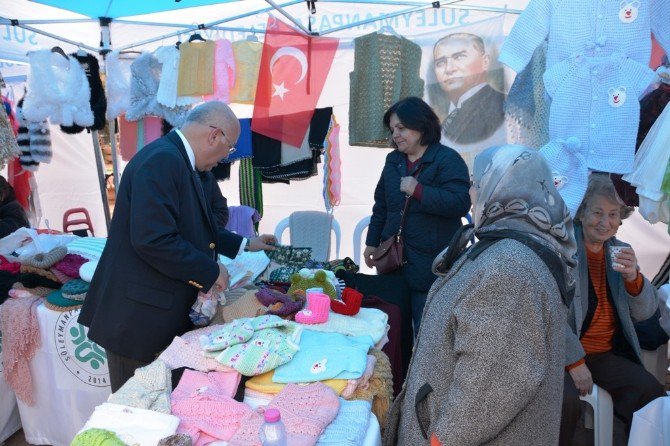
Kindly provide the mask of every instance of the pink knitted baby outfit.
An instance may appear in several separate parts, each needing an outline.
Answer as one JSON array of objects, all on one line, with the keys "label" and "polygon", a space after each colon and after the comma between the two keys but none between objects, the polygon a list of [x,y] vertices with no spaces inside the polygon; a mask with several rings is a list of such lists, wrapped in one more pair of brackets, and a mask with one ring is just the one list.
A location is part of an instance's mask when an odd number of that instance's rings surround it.
[{"label": "pink knitted baby outfit", "polygon": [[175,337],[170,345],[160,354],[159,358],[171,369],[176,369],[182,367],[186,367],[204,372],[213,371],[219,371],[223,372],[236,370],[218,362],[215,358],[205,356],[198,339],[202,335],[207,335],[221,328],[221,325],[213,325],[188,332],[180,337]]},{"label": "pink knitted baby outfit", "polygon": [[240,422],[252,411],[247,405],[236,401],[231,397],[235,392],[240,378],[239,374],[227,372],[217,372],[203,373],[187,369],[172,394],[171,401],[172,414],[180,418],[180,422],[177,432],[189,435],[193,441],[193,446],[201,446],[216,440],[229,440],[234,433],[239,429]]},{"label": "pink knitted baby outfit", "polygon": [[[267,408],[275,408],[279,410],[287,432],[287,444],[294,446],[314,446],[323,431],[333,420],[339,411],[339,400],[333,389],[319,382],[307,385],[289,384],[278,394],[271,401]],[[258,434],[263,420],[263,416],[256,412],[250,412],[242,421],[239,429],[229,441],[227,446],[261,446]]]}]

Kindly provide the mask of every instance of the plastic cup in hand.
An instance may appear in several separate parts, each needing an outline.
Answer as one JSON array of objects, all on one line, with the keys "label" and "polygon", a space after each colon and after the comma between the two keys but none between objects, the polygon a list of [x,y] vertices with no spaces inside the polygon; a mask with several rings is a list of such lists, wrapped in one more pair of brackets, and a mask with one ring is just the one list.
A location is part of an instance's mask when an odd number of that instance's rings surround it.
[{"label": "plastic cup in hand", "polygon": [[609,253],[613,269],[614,268],[621,268],[624,266],[623,265],[617,262],[617,257],[624,247],[620,246],[610,246],[609,249]]}]

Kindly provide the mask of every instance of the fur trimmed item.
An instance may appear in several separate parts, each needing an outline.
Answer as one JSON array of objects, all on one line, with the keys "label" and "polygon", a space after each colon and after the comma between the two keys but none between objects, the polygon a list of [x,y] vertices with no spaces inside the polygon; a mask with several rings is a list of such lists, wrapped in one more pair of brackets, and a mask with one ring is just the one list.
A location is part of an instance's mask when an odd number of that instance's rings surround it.
[{"label": "fur trimmed item", "polygon": [[91,91],[84,70],[76,59],[70,55],[66,60],[60,55],[49,50],[40,50],[29,53],[30,69],[28,77],[28,90],[24,101],[23,112],[26,119],[31,122],[40,122],[49,118],[52,124],[62,124],[68,126],[75,124],[86,127],[92,126],[95,122],[90,106]]},{"label": "fur trimmed item", "polygon": [[144,53],[131,64],[130,99],[130,104],[126,113],[126,119],[130,121],[135,121],[150,115],[162,117],[172,125],[177,126],[181,125],[190,107],[183,106],[179,106],[172,108],[160,104],[157,100],[157,93],[159,86],[162,69],[160,62],[150,53]]},{"label": "fur trimmed item", "polygon": [[[90,105],[94,118],[94,124],[90,127],[85,127],[89,130],[100,130],[104,129],[106,123],[105,114],[107,106],[107,102],[103,85],[100,76],[99,64],[97,58],[91,54],[87,54],[83,56],[74,53],[70,55],[79,62],[85,73],[90,87]],[[71,134],[81,133],[85,129],[81,126],[75,125],[69,126],[61,125],[61,130],[66,133]]]},{"label": "fur trimmed item", "polygon": [[24,98],[17,103],[16,113],[16,117],[19,124],[17,139],[18,146],[20,151],[19,157],[19,161],[22,168],[27,171],[37,171],[40,162],[49,163],[52,157],[51,143],[49,126],[46,120],[39,122],[31,122],[26,119],[24,115],[23,108]]}]

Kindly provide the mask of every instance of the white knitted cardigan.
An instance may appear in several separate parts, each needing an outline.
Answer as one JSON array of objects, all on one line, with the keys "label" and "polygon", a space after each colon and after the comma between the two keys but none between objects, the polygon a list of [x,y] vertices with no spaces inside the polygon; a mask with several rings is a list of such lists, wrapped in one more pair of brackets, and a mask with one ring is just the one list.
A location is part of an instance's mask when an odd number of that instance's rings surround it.
[{"label": "white knitted cardigan", "polygon": [[78,125],[84,127],[89,127],[93,125],[94,119],[90,104],[90,91],[89,84],[83,69],[77,60],[73,57],[68,56],[66,61],[62,56],[47,49],[33,52],[29,54],[30,68],[28,79],[28,90],[24,101],[23,112],[26,119],[32,122],[39,122],[49,118],[52,124],[61,124],[67,126]]}]

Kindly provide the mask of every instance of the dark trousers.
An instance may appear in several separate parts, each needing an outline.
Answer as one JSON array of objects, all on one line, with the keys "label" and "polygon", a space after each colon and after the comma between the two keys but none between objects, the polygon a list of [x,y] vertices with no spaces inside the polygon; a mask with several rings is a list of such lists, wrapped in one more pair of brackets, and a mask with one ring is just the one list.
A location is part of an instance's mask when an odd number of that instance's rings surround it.
[{"label": "dark trousers", "polygon": [[107,350],[106,353],[108,361],[111,389],[112,393],[116,392],[119,389],[133,376],[136,369],[148,365],[149,363],[144,362],[122,356]]},{"label": "dark trousers", "polygon": [[[626,446],[632,421],[633,413],[655,399],[665,395],[664,390],[655,377],[645,370],[643,366],[621,356],[616,355],[610,352],[585,356],[586,364],[592,375],[594,383],[608,392],[612,397],[614,409],[614,444]],[[578,393],[570,376],[566,373],[564,389],[560,445],[573,445],[573,438],[568,432],[574,432],[581,415],[581,406]]]}]

